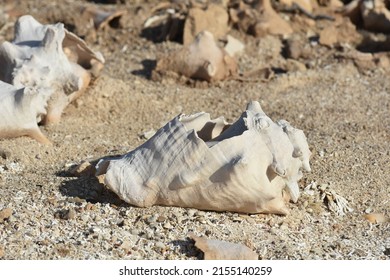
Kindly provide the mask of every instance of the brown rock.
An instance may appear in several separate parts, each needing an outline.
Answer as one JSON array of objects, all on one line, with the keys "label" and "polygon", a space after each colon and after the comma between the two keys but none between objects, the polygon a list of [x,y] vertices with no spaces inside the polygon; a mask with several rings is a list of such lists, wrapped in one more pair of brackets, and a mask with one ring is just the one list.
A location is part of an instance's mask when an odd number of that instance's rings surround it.
[{"label": "brown rock", "polygon": [[66,209],[60,210],[55,213],[55,217],[60,219],[67,220],[74,219],[76,216],[76,211],[72,208],[68,209]]},{"label": "brown rock", "polygon": [[221,5],[210,4],[206,10],[203,10],[199,8],[192,8],[189,12],[184,25],[183,44],[188,45],[193,42],[197,34],[205,30],[206,30],[212,33],[216,39],[220,39],[226,35],[228,31],[228,21],[229,17],[227,11]]},{"label": "brown rock", "polygon": [[389,218],[384,215],[381,213],[372,213],[364,215],[364,218],[370,222],[371,223],[384,223],[389,221]]},{"label": "brown rock", "polygon": [[6,208],[0,211],[0,223],[1,223],[5,220],[10,218],[12,214],[12,212],[13,212],[11,208]]},{"label": "brown rock", "polygon": [[286,55],[288,58],[297,59],[301,56],[303,47],[302,45],[302,41],[298,39],[290,39],[286,41],[286,45],[285,52],[286,50]]},{"label": "brown rock", "polygon": [[11,152],[7,150],[4,150],[0,148],[0,157],[4,159],[9,159],[11,155]]},{"label": "brown rock", "polygon": [[325,28],[320,32],[319,37],[319,43],[322,45],[326,46],[331,47],[338,42],[338,29],[333,25]]},{"label": "brown rock", "polygon": [[309,0],[280,0],[280,4],[281,3],[285,5],[290,7],[294,4],[296,4],[298,5],[306,11],[310,13],[313,11],[313,6],[311,1]]},{"label": "brown rock", "polygon": [[207,260],[258,260],[258,255],[246,246],[242,244],[238,244],[217,240],[209,239],[201,237],[197,237],[195,234],[190,234],[189,237],[195,241],[195,246],[204,252],[204,259]]},{"label": "brown rock", "polygon": [[1,246],[0,248],[0,258],[3,258],[5,254],[4,250]]},{"label": "brown rock", "polygon": [[69,171],[71,174],[77,177],[93,177],[96,171],[95,167],[89,162],[88,161],[84,161],[70,170]]},{"label": "brown rock", "polygon": [[283,19],[279,15],[273,8],[269,0],[260,0],[257,9],[259,11],[259,15],[256,23],[253,27],[251,33],[257,37],[262,37],[268,34],[275,35],[287,35],[292,33],[293,31],[289,24]]},{"label": "brown rock", "polygon": [[285,66],[287,71],[290,72],[305,72],[307,70],[306,65],[296,60],[291,59],[287,59],[286,62],[286,66]]}]

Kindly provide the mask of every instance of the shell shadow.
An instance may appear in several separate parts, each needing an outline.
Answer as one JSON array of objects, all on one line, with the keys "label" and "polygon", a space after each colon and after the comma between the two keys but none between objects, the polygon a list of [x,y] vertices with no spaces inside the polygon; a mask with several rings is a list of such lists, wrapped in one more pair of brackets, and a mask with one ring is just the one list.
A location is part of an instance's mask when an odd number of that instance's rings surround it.
[{"label": "shell shadow", "polygon": [[[106,188],[94,177],[78,177],[76,178],[72,177],[72,179],[64,181],[60,186],[59,189],[62,195],[70,197],[76,197],[84,199],[88,202],[92,203],[96,203],[113,204],[117,206],[129,206],[126,202],[122,201],[117,195]],[[61,171],[58,175],[62,177],[69,177],[66,172]]]},{"label": "shell shadow", "polygon": [[142,76],[149,80],[151,79],[153,70],[154,70],[157,64],[157,60],[145,59],[141,62],[143,67],[144,68],[137,70],[133,70],[131,73],[137,76]]}]

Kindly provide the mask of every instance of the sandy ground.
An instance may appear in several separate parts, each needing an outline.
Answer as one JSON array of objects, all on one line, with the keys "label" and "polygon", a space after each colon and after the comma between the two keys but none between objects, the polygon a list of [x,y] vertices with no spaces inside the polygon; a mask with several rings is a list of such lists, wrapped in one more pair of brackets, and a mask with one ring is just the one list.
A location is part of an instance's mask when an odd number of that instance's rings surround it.
[{"label": "sandy ground", "polygon": [[[263,259],[390,259],[390,223],[373,224],[364,219],[364,214],[377,212],[390,217],[390,156],[390,97],[390,81],[387,69],[376,67],[362,70],[351,60],[341,58],[334,54],[334,49],[303,41],[313,55],[300,61],[306,67],[296,70],[279,72],[270,81],[225,81],[214,84],[183,82],[168,77],[158,81],[150,80],[151,72],[159,56],[180,47],[176,42],[155,43],[140,36],[142,23],[146,18],[151,4],[128,0],[125,5],[116,5],[127,11],[122,28],[102,31],[97,40],[91,43],[93,48],[101,51],[107,60],[103,72],[82,97],[67,108],[60,123],[41,129],[53,142],[53,146],[42,145],[26,137],[0,141],[0,209],[12,208],[12,215],[0,223],[0,259],[200,259],[202,254],[188,237],[189,232],[211,238],[245,244],[251,248]],[[300,183],[302,194],[297,204],[288,204],[291,212],[288,216],[268,215],[249,215],[157,206],[144,209],[125,204],[93,178],[73,177],[67,170],[85,160],[94,160],[107,155],[122,154],[135,148],[145,141],[143,134],[151,130],[156,130],[180,113],[209,112],[212,117],[225,116],[228,121],[233,121],[241,114],[249,100],[258,100],[267,114],[273,119],[285,119],[305,132],[313,155],[311,159],[312,173],[305,173]],[[271,65],[276,68],[287,60],[282,56],[282,41],[276,37],[255,38],[234,31],[230,32],[246,43],[246,50],[239,58],[240,71],[245,71]],[[346,199],[353,211],[340,215],[330,211],[326,202],[321,200],[319,190],[306,188],[313,182],[328,187]],[[19,7],[19,13],[30,13],[43,23],[49,23],[51,19],[44,12],[52,1],[30,1]],[[71,8],[75,1],[67,1],[57,6],[59,11]],[[12,40],[12,25],[2,35],[2,40]]]}]

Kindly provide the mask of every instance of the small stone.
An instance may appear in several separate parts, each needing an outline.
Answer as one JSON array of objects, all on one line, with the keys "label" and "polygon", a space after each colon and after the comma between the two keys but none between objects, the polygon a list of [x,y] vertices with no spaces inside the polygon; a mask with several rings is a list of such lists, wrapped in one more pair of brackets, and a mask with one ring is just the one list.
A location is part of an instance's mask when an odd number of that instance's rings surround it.
[{"label": "small stone", "polygon": [[206,216],[205,215],[205,213],[201,211],[196,211],[194,215],[200,217]]},{"label": "small stone", "polygon": [[206,220],[202,217],[198,217],[200,218],[197,218],[197,221],[203,224],[206,224]]},{"label": "small stone", "polygon": [[6,160],[7,159],[9,159],[11,155],[11,152],[7,150],[0,149],[0,157]]},{"label": "small stone", "polygon": [[166,229],[171,229],[174,227],[168,222],[166,223],[162,226]]},{"label": "small stone", "polygon": [[81,203],[85,202],[85,199],[84,199],[77,197],[72,197],[68,199],[68,202],[70,202],[78,204],[83,204]]},{"label": "small stone", "polygon": [[287,71],[290,72],[305,72],[307,70],[306,65],[296,60],[291,59],[287,59],[286,62],[286,66],[285,66]]},{"label": "small stone", "polygon": [[95,222],[99,222],[103,219],[99,216],[95,216],[94,219]]},{"label": "small stone", "polygon": [[118,247],[127,253],[129,253],[130,252],[132,248],[132,244],[128,241],[126,240]]},{"label": "small stone", "polygon": [[13,212],[11,208],[6,208],[0,211],[0,223],[1,223],[5,220],[10,218],[12,214],[12,212]]},{"label": "small stone", "polygon": [[155,246],[160,249],[165,249],[166,247],[164,243],[160,242],[157,242],[156,241]]},{"label": "small stone", "polygon": [[96,169],[95,168],[91,163],[87,161],[83,161],[78,165],[74,167],[69,170],[69,173],[77,177],[92,177],[96,173]]},{"label": "small stone", "polygon": [[5,254],[4,250],[1,246],[0,248],[0,258],[3,258]]},{"label": "small stone", "polygon": [[139,235],[140,234],[140,230],[136,229],[133,229],[129,232],[133,235]]},{"label": "small stone", "polygon": [[140,135],[141,137],[142,138],[146,140],[149,140],[156,132],[156,131],[152,129],[153,130],[151,130],[144,132]]},{"label": "small stone", "polygon": [[76,211],[72,208],[68,209],[66,209],[60,210],[55,213],[55,217],[60,219],[67,220],[74,219],[76,216]]},{"label": "small stone", "polygon": [[381,213],[372,213],[364,215],[364,218],[370,222],[371,223],[384,223],[389,221],[389,218],[388,218],[384,215]]},{"label": "small stone", "polygon": [[162,215],[157,218],[157,222],[162,223],[160,222],[164,222],[167,218],[164,216]]},{"label": "small stone", "polygon": [[331,47],[338,42],[338,29],[334,26],[330,26],[325,28],[320,32],[319,37],[319,43],[322,45],[326,46]]},{"label": "small stone", "polygon": [[116,221],[116,225],[119,227],[123,227],[125,224],[125,223],[124,219],[120,219]]},{"label": "small stone", "polygon": [[288,225],[284,223],[280,226],[280,228],[283,232],[284,231],[288,230]]},{"label": "small stone", "polygon": [[58,204],[58,200],[54,197],[50,197],[52,198],[47,198],[47,202],[52,205],[55,206]]},{"label": "small stone", "polygon": [[97,209],[96,205],[88,202],[85,207],[86,212],[87,211],[92,210],[92,211]]},{"label": "small stone", "polygon": [[198,210],[192,209],[188,209],[187,214],[188,212],[188,216],[190,216],[190,217],[195,215],[197,211]]},{"label": "small stone", "polygon": [[87,221],[88,223],[89,217],[86,215],[82,215],[80,218],[82,221],[86,223]]},{"label": "small stone", "polygon": [[69,255],[70,251],[71,250],[65,247],[61,246],[62,247],[58,247],[57,250],[58,254],[62,257],[67,257],[65,256]]}]

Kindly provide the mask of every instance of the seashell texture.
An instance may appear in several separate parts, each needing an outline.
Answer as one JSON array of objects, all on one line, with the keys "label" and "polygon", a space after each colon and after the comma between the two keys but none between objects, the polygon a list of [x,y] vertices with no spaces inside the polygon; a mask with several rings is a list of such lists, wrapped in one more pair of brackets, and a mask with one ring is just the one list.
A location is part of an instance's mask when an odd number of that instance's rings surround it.
[{"label": "seashell texture", "polygon": [[[47,103],[46,111],[43,122],[48,123],[58,122],[65,107],[82,93],[89,84],[91,77],[91,73],[97,74],[102,67],[104,60],[101,54],[91,51],[83,41],[75,35],[65,30],[64,25],[60,23],[53,25],[43,25],[36,21],[32,16],[27,15],[19,18],[15,26],[15,37],[13,42],[4,42],[0,47],[0,63],[2,66],[0,70],[0,80],[13,85],[17,88],[32,87],[39,92],[44,89],[49,88],[53,90],[51,95]],[[86,69],[92,69],[88,72]]]},{"label": "seashell texture", "polygon": [[38,92],[36,89],[29,87],[19,89],[9,84],[0,81],[0,138],[10,138],[22,136],[28,136],[44,144],[49,144],[50,142],[41,132],[37,124],[41,115],[45,114],[46,110],[45,108],[47,101],[52,93],[51,89],[42,89]]},{"label": "seashell texture", "polygon": [[280,122],[282,126],[275,123],[263,112],[258,102],[249,102],[247,109],[235,123],[229,124],[222,118],[211,120],[209,114],[203,112],[188,116],[179,115],[157,131],[155,135],[142,145],[129,153],[117,158],[103,159],[97,165],[97,176],[105,175],[105,184],[122,199],[131,204],[141,207],[156,205],[165,205],[196,208],[205,210],[228,211],[250,213],[268,213],[287,214],[288,210],[283,199],[283,191],[286,187],[292,199],[295,203],[299,196],[298,180],[302,177],[301,166],[310,171],[308,160],[310,155],[304,134],[299,130],[295,130],[285,121]]},{"label": "seashell texture", "polygon": [[223,49],[218,46],[211,32],[203,31],[198,33],[193,42],[189,45],[184,47],[178,51],[158,61],[155,71],[162,73],[167,72],[174,72],[187,77],[197,79],[208,81],[216,81],[225,79],[237,73],[237,61],[232,57]]}]

